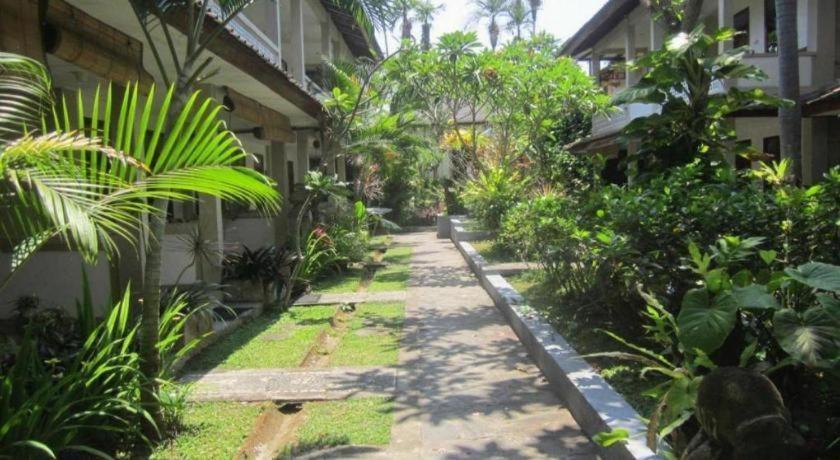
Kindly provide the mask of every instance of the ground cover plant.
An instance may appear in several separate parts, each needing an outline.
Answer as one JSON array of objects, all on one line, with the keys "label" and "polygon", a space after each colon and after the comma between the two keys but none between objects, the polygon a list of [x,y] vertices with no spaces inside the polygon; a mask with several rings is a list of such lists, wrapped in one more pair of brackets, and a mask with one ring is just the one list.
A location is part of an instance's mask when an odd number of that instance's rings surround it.
[{"label": "ground cover plant", "polygon": [[410,272],[410,260],[412,251],[410,247],[392,247],[385,255],[382,261],[388,265],[377,270],[371,283],[367,288],[367,292],[381,292],[404,291],[407,289]]}]

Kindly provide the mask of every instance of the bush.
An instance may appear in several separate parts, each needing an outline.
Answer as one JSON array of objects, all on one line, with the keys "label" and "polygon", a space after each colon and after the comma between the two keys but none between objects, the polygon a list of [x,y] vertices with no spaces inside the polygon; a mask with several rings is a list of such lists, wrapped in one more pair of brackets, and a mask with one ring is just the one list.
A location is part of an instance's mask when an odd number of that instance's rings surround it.
[{"label": "bush", "polygon": [[468,183],[462,195],[464,204],[472,216],[479,220],[486,228],[495,229],[500,227],[503,216],[511,208],[522,198],[525,188],[525,184],[521,176],[516,172],[504,167],[492,167],[480,173],[476,179]]}]

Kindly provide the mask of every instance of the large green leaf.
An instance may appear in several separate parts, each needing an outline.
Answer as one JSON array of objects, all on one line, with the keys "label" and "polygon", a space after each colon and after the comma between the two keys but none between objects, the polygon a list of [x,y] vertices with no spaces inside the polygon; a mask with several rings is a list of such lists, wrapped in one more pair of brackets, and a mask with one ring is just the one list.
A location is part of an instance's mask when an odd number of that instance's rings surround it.
[{"label": "large green leaf", "polygon": [[810,366],[828,366],[830,361],[838,359],[838,342],[840,335],[840,329],[837,324],[822,306],[818,306],[809,309],[801,314],[791,309],[784,309],[777,312],[774,316],[774,335],[783,349],[794,358]]},{"label": "large green leaf", "polygon": [[724,342],[733,329],[736,323],[738,303],[734,296],[728,292],[712,297],[708,289],[694,289],[687,292],[683,300],[681,309],[677,321],[680,328],[679,339],[689,349],[699,349],[705,353],[710,354],[717,350]]},{"label": "large green leaf", "polygon": [[779,304],[775,297],[768,291],[766,286],[756,284],[752,284],[745,287],[735,287],[732,292],[737,301],[739,307],[746,309],[757,309],[761,310],[774,309],[779,309]]},{"label": "large green leaf", "polygon": [[830,316],[840,325],[840,299],[824,294],[822,294],[817,296],[818,301]]},{"label": "large green leaf", "polygon": [[796,269],[788,268],[785,271],[791,278],[801,283],[813,288],[822,290],[840,292],[840,266],[816,262],[812,262],[800,266]]}]

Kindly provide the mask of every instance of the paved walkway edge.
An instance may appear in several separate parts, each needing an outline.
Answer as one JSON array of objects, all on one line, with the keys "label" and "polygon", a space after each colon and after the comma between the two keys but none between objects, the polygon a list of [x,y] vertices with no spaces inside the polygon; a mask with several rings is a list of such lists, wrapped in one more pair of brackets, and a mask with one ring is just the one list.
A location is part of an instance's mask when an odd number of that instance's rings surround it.
[{"label": "paved walkway edge", "polygon": [[627,430],[630,436],[626,443],[619,443],[607,448],[598,445],[601,456],[608,460],[642,460],[663,459],[646,446],[646,427],[640,416],[569,344],[548,322],[526,305],[524,299],[500,274],[485,270],[488,264],[472,245],[456,234],[458,230],[457,226],[452,229],[454,243],[472,270],[538,366],[566,404],[569,410],[582,429],[590,436],[620,428]]}]

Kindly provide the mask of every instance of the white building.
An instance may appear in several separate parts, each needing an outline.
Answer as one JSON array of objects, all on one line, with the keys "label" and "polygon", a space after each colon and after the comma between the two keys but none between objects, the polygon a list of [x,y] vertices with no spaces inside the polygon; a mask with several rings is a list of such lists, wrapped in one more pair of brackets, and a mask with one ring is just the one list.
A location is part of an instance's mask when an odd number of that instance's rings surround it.
[{"label": "white building", "polygon": [[[831,166],[840,164],[840,38],[840,7],[837,0],[798,0],[801,92],[803,96],[803,179],[806,184],[818,181]],[[650,10],[639,0],[609,0],[605,6],[571,38],[563,45],[563,53],[589,63],[590,73],[607,92],[614,94],[639,80],[640,75],[609,64],[619,64],[661,47],[665,38],[664,28],[652,16]],[[775,36],[775,0],[705,0],[700,22],[710,31],[725,26],[743,32],[730,46],[748,46],[753,50],[744,61],[760,68],[769,76],[761,82],[741,80],[725,83],[743,88],[759,86],[771,93],[778,93],[778,61]],[[658,105],[632,104],[609,116],[594,117],[591,137],[575,144],[574,150],[585,152],[600,152],[614,159],[621,158],[636,148],[631,141],[628,145],[620,141],[619,133],[631,120],[651,114],[658,110]],[[775,110],[740,114],[734,120],[738,140],[777,158],[780,154],[779,125]],[[745,159],[731,158],[740,167],[750,167]]]},{"label": "white building", "polygon": [[[171,284],[190,262],[183,238],[200,227],[203,235],[210,235],[220,250],[233,251],[244,245],[254,248],[283,243],[287,238],[288,216],[294,184],[300,184],[306,172],[320,161],[324,92],[318,85],[322,72],[323,57],[346,61],[363,56],[371,57],[380,53],[375,40],[367,36],[351,14],[339,8],[334,0],[256,0],[207,48],[218,71],[200,87],[231,109],[223,115],[254,159],[249,159],[247,165],[262,170],[276,181],[285,201],[283,212],[275,218],[263,218],[246,209],[235,210],[211,198],[203,198],[195,205],[172,207],[164,245],[163,284]],[[47,11],[39,11],[39,0],[0,0],[0,50],[31,56],[47,64],[58,92],[70,95],[81,89],[86,97],[91,97],[96,87],[110,81],[120,84],[129,81],[164,84],[148,44],[128,0],[49,0]],[[15,298],[36,293],[44,306],[72,306],[81,293],[81,259],[77,253],[67,251],[60,241],[50,244],[29,261],[0,293],[0,318],[11,316]],[[115,269],[104,260],[86,269],[97,303],[105,304],[112,281],[123,286],[130,278],[138,282],[143,256],[138,261],[126,256],[115,280]],[[220,262],[186,269],[181,282],[221,281]],[[184,45],[183,25],[176,15],[170,22],[176,45]],[[346,162],[338,161],[328,169],[344,180],[348,175]],[[166,50],[165,36],[159,26],[151,36],[161,50]],[[0,277],[4,277],[11,255],[7,252],[0,255],[3,266]],[[211,18],[215,4],[211,3]]]}]

